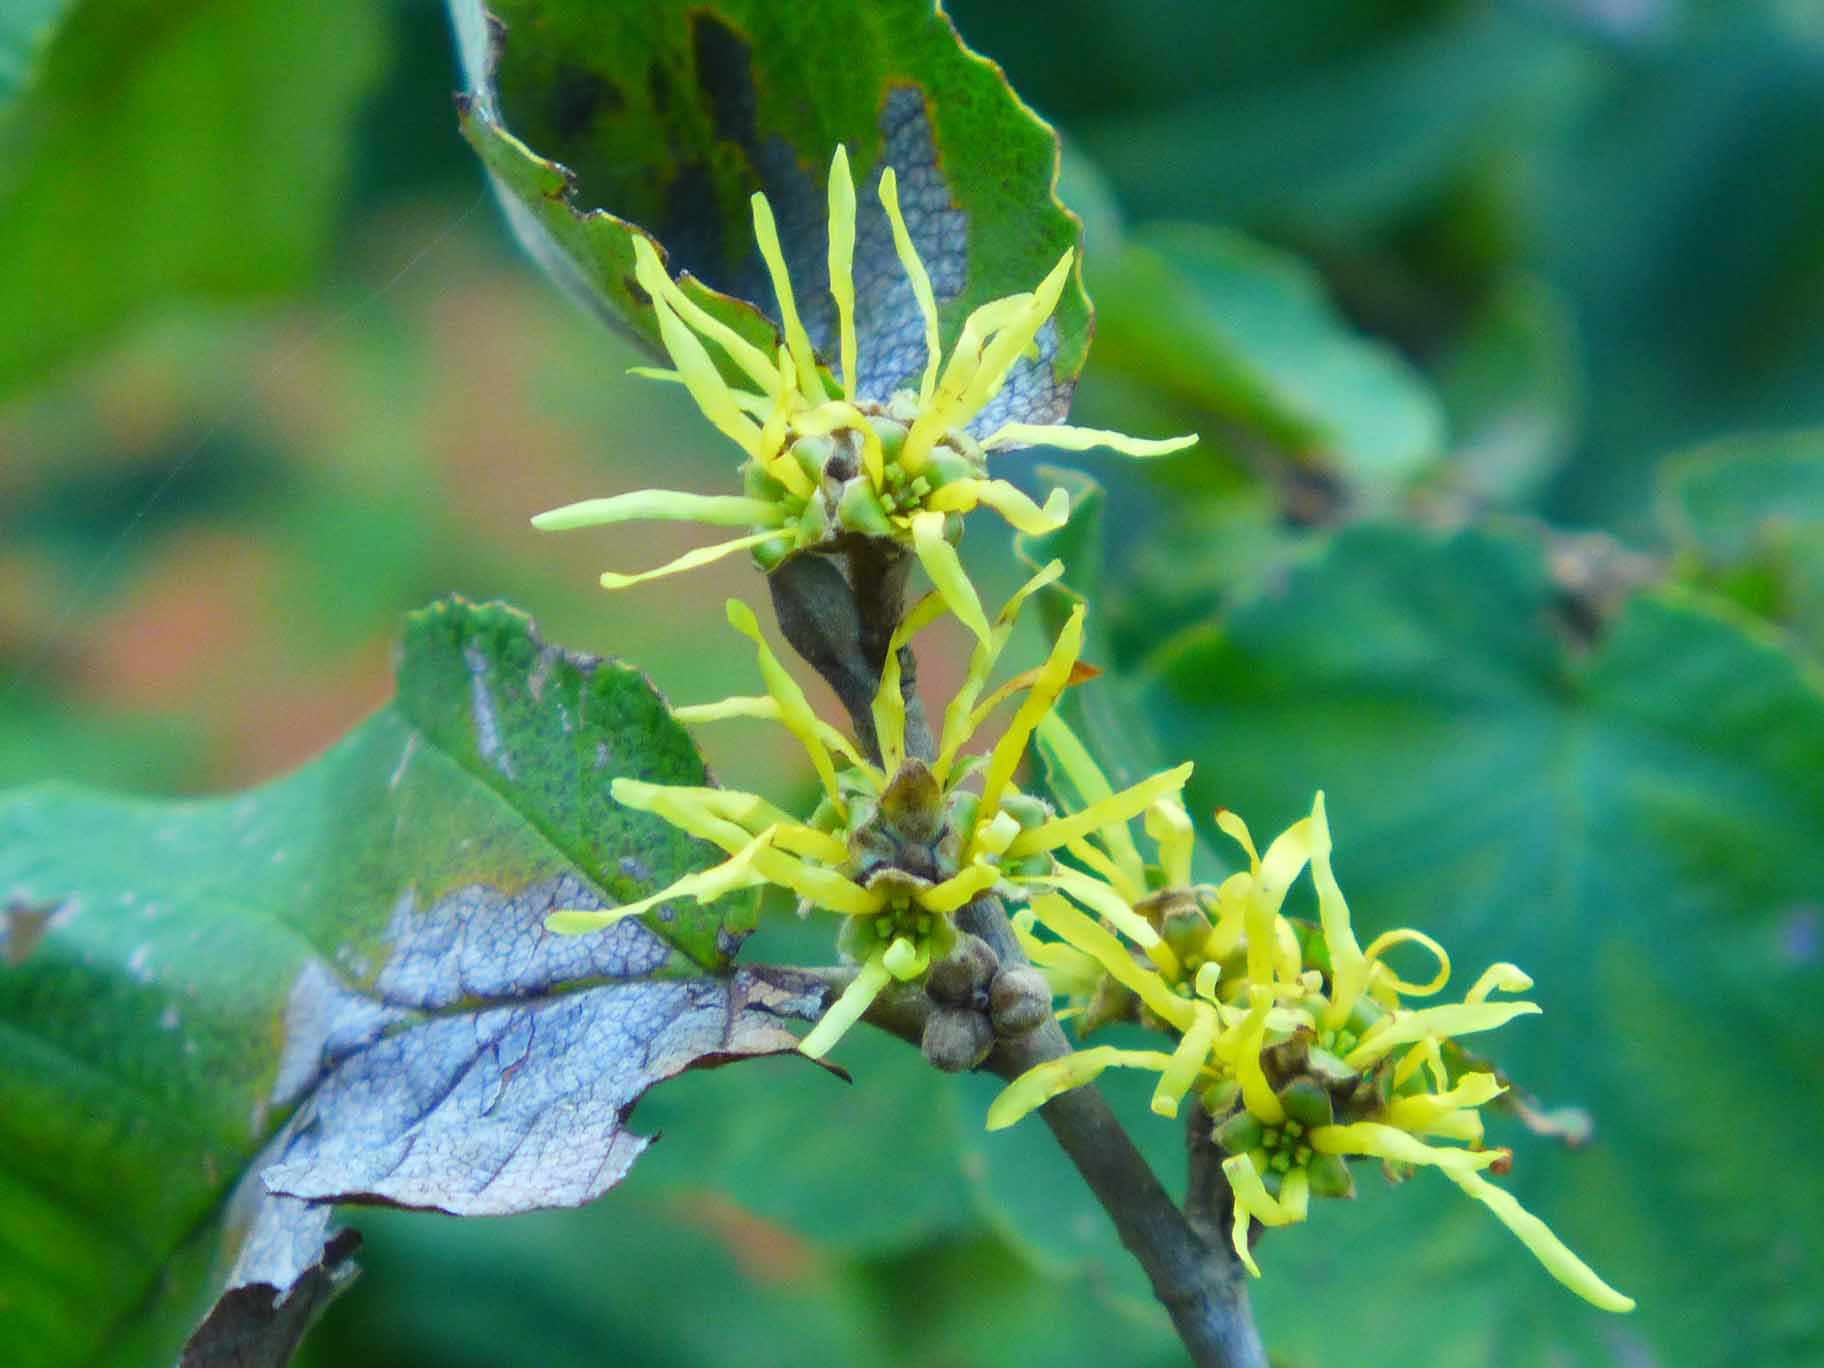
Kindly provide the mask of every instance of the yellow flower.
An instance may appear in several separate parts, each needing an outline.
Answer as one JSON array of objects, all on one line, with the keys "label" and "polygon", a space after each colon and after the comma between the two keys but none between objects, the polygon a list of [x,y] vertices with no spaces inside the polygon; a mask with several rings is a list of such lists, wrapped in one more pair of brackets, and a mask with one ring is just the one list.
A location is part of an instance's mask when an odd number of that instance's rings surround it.
[{"label": "yellow flower", "polygon": [[[836,729],[817,718],[803,692],[764,641],[752,612],[737,600],[728,603],[729,622],[753,641],[767,693],[674,710],[686,724],[751,717],[779,722],[801,743],[821,781],[824,799],[811,821],[799,821],[759,795],[724,789],[658,785],[622,778],[611,789],[618,803],[649,812],[723,850],[729,858],[633,903],[605,910],[564,910],[547,918],[548,928],[568,935],[591,932],[680,896],[704,901],[765,883],[789,889],[806,905],[845,916],[842,944],[861,966],[857,977],[800,1046],[819,1057],[854,1023],[891,980],[915,981],[955,943],[954,913],[990,888],[1020,894],[1019,880],[1043,879],[1052,868],[1049,853],[1070,825],[1012,786],[1012,776],[1034,731],[1075,677],[1084,610],[1073,613],[1045,662],[982,697],[1026,598],[1058,577],[1063,567],[1054,561],[1015,593],[989,625],[966,579],[967,602],[986,627],[960,690],[945,712],[937,757],[928,762],[907,755],[897,650],[945,611],[946,599],[934,592],[912,607],[891,643],[873,713],[882,761],[873,763]],[[962,748],[995,709],[1018,694],[1023,696],[1004,734],[986,755],[962,755]],[[1133,804],[1131,795],[1110,795],[1116,806]]]},{"label": "yellow flower", "polygon": [[[829,274],[838,323],[839,376],[820,364],[799,315],[770,205],[762,193],[751,198],[756,238],[779,300],[783,338],[772,356],[708,313],[668,273],[651,241],[635,235],[636,279],[651,298],[663,344],[675,369],[635,372],[684,385],[706,417],[746,454],[744,497],[646,490],[573,504],[534,517],[535,527],[562,530],[642,519],[683,520],[752,529],[741,537],[697,550],[642,575],[603,574],[604,587],[617,588],[693,568],[745,548],[768,570],[791,552],[825,545],[848,533],[890,537],[911,545],[939,585],[954,576],[955,516],[986,504],[1023,532],[1045,532],[1061,525],[1069,509],[1066,493],[1054,488],[1043,509],[1007,481],[987,476],[986,452],[1039,444],[1077,450],[1104,445],[1133,456],[1161,455],[1193,444],[1195,436],[1153,441],[1071,426],[1007,422],[977,442],[967,428],[1002,387],[1058,303],[1076,258],[1069,249],[1035,290],[990,301],[968,315],[945,361],[933,289],[901,215],[893,168],[883,170],[877,191],[924,323],[927,362],[916,382],[885,396],[858,394],[853,260],[857,202],[845,150],[838,146],[829,177]],[[730,384],[711,347],[743,381]]]},{"label": "yellow flower", "polygon": [[[1088,898],[1079,886],[1032,900],[1029,919],[1133,993],[1148,1013],[1179,1039],[1172,1052],[1095,1048],[1038,1066],[1010,1084],[989,1108],[989,1129],[1006,1127],[1060,1092],[1089,1081],[1109,1066],[1150,1069],[1160,1074],[1152,1110],[1169,1117],[1192,1090],[1221,1121],[1212,1137],[1230,1153],[1222,1166],[1234,1196],[1233,1244],[1242,1262],[1258,1276],[1249,1245],[1250,1222],[1276,1227],[1306,1220],[1311,1195],[1344,1196],[1354,1191],[1345,1160],[1372,1156],[1393,1167],[1433,1167],[1495,1214],[1561,1283],[1600,1308],[1624,1312],[1634,1307],[1483,1172],[1506,1169],[1509,1151],[1484,1148],[1480,1108],[1504,1090],[1492,1072],[1449,1067],[1442,1043],[1540,1011],[1530,1001],[1489,1001],[1491,992],[1524,992],[1532,981],[1513,964],[1496,963],[1476,981],[1461,1003],[1412,1008],[1404,1000],[1438,993],[1450,978],[1449,958],[1435,940],[1409,928],[1387,933],[1361,949],[1331,863],[1331,839],[1321,792],[1310,815],[1281,834],[1261,856],[1240,818],[1219,812],[1218,823],[1245,851],[1250,865],[1215,889],[1193,977],[1156,954],[1146,939],[1157,932],[1131,904],[1132,882]],[[1304,938],[1281,910],[1288,890],[1308,863],[1312,870],[1321,924]],[[1439,963],[1433,978],[1419,985],[1402,980],[1382,959],[1387,951],[1407,942],[1424,947]],[[1111,915],[1110,898],[1127,903],[1125,916]],[[1111,865],[1125,863],[1104,846]]]}]

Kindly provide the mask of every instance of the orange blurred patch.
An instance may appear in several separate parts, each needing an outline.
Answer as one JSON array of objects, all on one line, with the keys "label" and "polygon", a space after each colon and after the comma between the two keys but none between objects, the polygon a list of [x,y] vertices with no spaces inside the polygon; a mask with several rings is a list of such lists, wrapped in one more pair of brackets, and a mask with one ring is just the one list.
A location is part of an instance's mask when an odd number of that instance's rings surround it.
[{"label": "orange blurred patch", "polygon": [[213,531],[191,535],[173,544],[119,605],[86,629],[85,663],[75,684],[78,692],[91,702],[131,709],[162,708],[187,712],[224,697],[220,685],[232,662],[247,656],[262,633],[276,567],[271,551],[245,536]]},{"label": "orange blurred patch", "polygon": [[822,1259],[810,1243],[795,1233],[744,1208],[725,1196],[708,1192],[678,1196],[670,1204],[685,1221],[713,1235],[729,1251],[742,1275],[755,1282],[776,1284],[801,1280],[819,1271]]},{"label": "orange blurred patch", "polygon": [[212,778],[228,787],[243,787],[287,771],[311,759],[384,704],[392,697],[392,643],[387,637],[377,637],[357,651],[332,662],[314,662],[305,674],[290,672],[242,695],[223,719],[226,742],[221,768]]}]

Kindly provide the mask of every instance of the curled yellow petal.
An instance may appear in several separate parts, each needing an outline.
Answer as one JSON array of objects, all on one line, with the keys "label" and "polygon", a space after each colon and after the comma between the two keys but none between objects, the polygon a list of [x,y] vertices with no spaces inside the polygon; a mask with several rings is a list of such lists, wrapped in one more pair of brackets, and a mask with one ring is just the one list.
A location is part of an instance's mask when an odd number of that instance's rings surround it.
[{"label": "curled yellow petal", "polygon": [[863,964],[856,976],[799,1045],[800,1052],[813,1059],[820,1059],[858,1021],[892,978],[884,962],[886,950],[878,951]]},{"label": "curled yellow petal", "polygon": [[837,783],[833,763],[819,731],[815,714],[801,689],[768,646],[751,609],[739,601],[731,599],[727,604],[728,621],[755,645],[758,666],[768,691],[779,704],[781,722],[799,741],[809,756],[830,801],[838,813],[846,815],[847,805]]},{"label": "curled yellow petal", "polygon": [[929,949],[916,946],[910,938],[901,935],[892,940],[883,957],[883,964],[894,979],[909,981],[923,974],[929,965],[930,958]]},{"label": "curled yellow petal", "polygon": [[828,183],[829,224],[828,231],[828,267],[830,292],[836,305],[840,338],[839,351],[844,394],[851,399],[855,394],[858,350],[855,325],[852,268],[856,228],[857,202],[845,146],[839,144],[834,155]]},{"label": "curled yellow petal", "polygon": [[899,204],[895,170],[889,166],[883,172],[879,181],[878,194],[891,226],[895,250],[906,273],[924,323],[927,356],[919,391],[920,409],[931,403],[941,358],[938,312],[928,274],[912,242]]},{"label": "curled yellow petal", "polygon": [[1251,871],[1257,875],[1260,867],[1260,859],[1246,823],[1237,813],[1225,808],[1217,811],[1215,817],[1218,827],[1240,845],[1249,858]]},{"label": "curled yellow petal", "polygon": [[711,496],[664,490],[641,490],[610,497],[585,500],[541,513],[530,520],[538,530],[558,531],[640,520],[688,521],[721,526],[777,526],[785,517],[779,505],[766,500],[734,496]]},{"label": "curled yellow petal", "polygon": [[1465,996],[1464,1001],[1471,1004],[1484,1002],[1491,992],[1498,991],[1509,993],[1524,992],[1534,985],[1530,976],[1510,962],[1497,962],[1489,967],[1476,981]]},{"label": "curled yellow petal", "polygon": [[1109,1067],[1120,1066],[1160,1070],[1168,1065],[1171,1056],[1155,1051],[1126,1050],[1108,1046],[1101,1046],[1071,1054],[1036,1065],[1008,1084],[990,1105],[985,1129],[995,1131],[1006,1128],[1062,1093],[1091,1081]]},{"label": "curled yellow petal", "polygon": [[1142,458],[1166,455],[1188,448],[1199,440],[1196,434],[1164,439],[1147,439],[1129,436],[1115,431],[1060,425],[1047,425],[1010,422],[1003,425],[982,442],[983,449],[992,450],[1032,446],[1047,446],[1062,450],[1079,451],[1102,447],[1130,456]]},{"label": "curled yellow petal", "polygon": [[1479,1173],[1447,1168],[1444,1175],[1470,1196],[1482,1203],[1530,1250],[1548,1272],[1563,1285],[1599,1309],[1622,1314],[1634,1310],[1637,1303],[1608,1284],[1564,1244],[1541,1219],[1526,1210],[1509,1192],[1487,1181]]},{"label": "curled yellow petal", "polygon": [[[1379,981],[1403,996],[1429,996],[1441,990],[1449,980],[1450,962],[1447,952],[1435,939],[1413,928],[1397,928],[1383,933],[1372,941],[1364,952],[1366,959],[1372,963],[1378,963],[1382,977]],[[1382,956],[1395,945],[1405,943],[1419,944],[1434,956],[1438,964],[1437,972],[1431,980],[1421,986],[1402,979],[1382,962]]]}]

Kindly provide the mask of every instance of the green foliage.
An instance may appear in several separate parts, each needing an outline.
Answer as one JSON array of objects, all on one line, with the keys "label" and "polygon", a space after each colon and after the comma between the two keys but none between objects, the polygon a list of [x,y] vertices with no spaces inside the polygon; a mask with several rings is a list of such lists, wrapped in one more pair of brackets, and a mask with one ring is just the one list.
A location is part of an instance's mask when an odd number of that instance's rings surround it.
[{"label": "green foliage", "polygon": [[[910,301],[873,188],[882,167],[893,165],[904,183],[909,226],[929,269],[948,336],[978,304],[1033,287],[1078,236],[1077,222],[1054,199],[1057,139],[1010,91],[996,68],[966,50],[941,12],[916,0],[881,5],[789,7],[733,0],[713,5],[626,6],[564,0],[452,0],[468,88],[463,129],[492,173],[517,233],[557,281],[654,346],[657,326],[633,274],[632,234],[644,231],[668,250],[672,272],[687,271],[703,284],[702,305],[769,350],[779,313],[754,244],[747,198],[762,189],[771,200],[809,334],[825,356],[835,358],[834,315],[827,299],[823,201],[830,155],[838,142],[849,148],[861,201],[856,253],[863,392],[883,396],[923,364],[918,332],[906,333]],[[1088,303],[1079,285],[1059,303],[1055,339],[1043,344],[1050,385],[1068,393],[1088,349]]]},{"label": "green foliage", "polygon": [[1191,225],[1160,225],[1132,235],[1121,253],[1096,271],[1099,304],[1098,369],[1179,401],[1202,426],[1233,425],[1263,438],[1291,461],[1371,487],[1396,487],[1421,472],[1442,453],[1444,417],[1431,391],[1392,349],[1363,340],[1338,317],[1310,268],[1237,234]]},{"label": "green foliage", "polygon": [[[1496,955],[1532,971],[1546,1015],[1510,1030],[1498,1063],[1546,1104],[1587,1108],[1596,1140],[1574,1153],[1508,1125],[1516,1191],[1642,1306],[1599,1326],[1435,1174],[1394,1190],[1363,1171],[1359,1197],[1262,1241],[1255,1306],[1283,1362],[1816,1361],[1822,1192],[1805,1160],[1817,1128],[1820,702],[1824,561],[1819,529],[1819,28],[1805,5],[1516,6],[1341,1],[1242,7],[1062,0],[1038,26],[1021,7],[955,0],[955,22],[1069,138],[1101,321],[1076,420],[1152,433],[1201,427],[1203,447],[1142,470],[1095,466],[1107,487],[1049,547],[1093,604],[1089,658],[1108,672],[1072,692],[1073,718],[1121,778],[1189,755],[1201,816],[1219,802],[1272,830],[1328,790],[1340,875],[1361,926],[1420,925],[1458,954],[1456,987]],[[397,614],[451,588],[534,604],[556,640],[610,644],[689,703],[720,695],[748,664],[705,624],[745,574],[606,607],[585,591],[604,549],[531,539],[523,517],[568,499],[729,469],[681,395],[621,382],[628,355],[589,320],[565,318],[475,213],[476,183],[422,175],[460,152],[447,90],[471,91],[464,132],[569,281],[638,334],[647,317],[624,285],[636,223],[706,283],[697,297],[769,344],[774,301],[749,252],[748,191],[774,198],[802,302],[818,294],[827,158],[847,141],[864,203],[897,129],[962,234],[947,241],[946,337],[982,298],[1030,287],[1078,233],[1050,196],[1051,136],[927,6],[501,4],[508,28],[495,90],[479,81],[479,7],[464,5],[467,77],[453,77],[435,5],[0,5],[0,651],[0,783],[53,774],[167,795],[275,772],[379,702]],[[270,1101],[298,967],[357,940],[378,959],[402,881],[499,887],[558,872],[619,898],[647,886],[620,869],[670,830],[621,831],[572,732],[588,687],[560,655],[536,699],[537,652],[504,615],[462,638],[420,621],[405,695],[308,769],[244,798],[166,806],[42,788],[0,801],[0,900],[18,965],[0,965],[0,1297],[39,1360],[166,1361],[222,1267],[216,1216],[236,1177],[289,1113]],[[717,1362],[783,1339],[836,1363],[1176,1361],[1168,1330],[1101,1215],[1038,1126],[982,1134],[990,1080],[941,1081],[907,1049],[856,1034],[842,1049],[857,1086],[781,1061],[688,1076],[641,1102],[636,1128],[668,1135],[604,1204],[484,1223],[362,1213],[368,1273],[317,1332],[318,1363],[479,1362]],[[734,724],[705,736],[720,777],[782,797],[804,777],[756,731]],[[1169,1186],[1180,1180],[1181,1137],[1125,1078],[1104,1085]],[[473,727],[472,641],[520,693],[491,692],[517,777],[501,774]],[[688,982],[721,957],[717,920],[684,903],[665,970]],[[1051,371],[1073,380],[1088,347],[1088,301],[1069,291]],[[827,959],[825,937],[769,925],[744,960]],[[286,833],[242,850],[239,801],[286,807]],[[963,549],[983,584],[1013,575],[979,533]],[[936,642],[922,664],[932,696],[960,670]],[[917,92],[920,120],[884,120],[891,91]],[[658,769],[683,774],[689,747],[669,729]],[[640,564],[677,545],[654,538],[611,558]],[[283,318],[225,311],[277,292]],[[359,112],[378,84],[390,92],[383,128]],[[92,890],[72,916],[44,881]]]},{"label": "green foliage", "polygon": [[[0,1084],[7,1167],[0,1177],[0,1257],[24,1363],[165,1359],[195,1315],[201,1283],[219,1246],[248,1279],[288,1287],[296,1254],[268,1254],[269,1223],[312,1262],[328,1211],[299,1203],[347,1196],[477,1215],[584,1201],[615,1181],[647,1142],[622,1131],[625,1110],[643,1090],[711,1053],[724,1057],[791,1046],[770,1015],[805,1010],[744,980],[718,976],[752,908],[664,907],[588,944],[549,938],[541,921],[554,908],[630,899],[706,861],[702,847],[643,815],[600,807],[615,776],[702,782],[701,758],[642,676],[622,666],[571,656],[540,643],[521,614],[451,602],[418,614],[408,631],[398,701],[309,766],[257,792],[192,803],[135,802],[52,785],[20,791],[0,806],[0,888],[6,889],[0,1019],[11,1063]],[[234,1239],[219,1241],[225,1201],[258,1154],[263,1172],[228,1215]]]},{"label": "green foliage", "polygon": [[301,7],[195,0],[180,3],[91,1],[73,6],[38,59],[30,84],[0,128],[0,251],[11,285],[0,298],[0,391],[93,345],[148,305],[188,294],[232,299],[293,285],[315,261],[333,224],[333,201],[349,159],[350,117],[372,85],[382,57],[382,34],[374,8],[357,0],[333,0]]},{"label": "green foliage", "polygon": [[[1324,788],[1337,838],[1337,871],[1365,934],[1395,924],[1419,926],[1445,942],[1466,979],[1500,957],[1532,973],[1546,1016],[1503,1039],[1500,1065],[1524,1087],[1590,1109],[1599,1130],[1591,1153],[1563,1154],[1518,1136],[1514,1186],[1573,1246],[1641,1295],[1642,1313],[1624,1328],[1668,1361],[1706,1361],[1736,1352],[1760,1362],[1800,1362],[1824,1332],[1802,1292],[1819,1268],[1824,1191],[1801,1178],[1769,1185],[1762,1155],[1801,1150],[1824,1116],[1803,1088],[1745,1120],[1736,1093],[1749,1079],[1782,1078],[1824,1028],[1806,952],[1782,950],[1782,937],[1802,933],[1824,874],[1824,807],[1815,778],[1824,762],[1824,697],[1817,674],[1758,629],[1712,602],[1669,591],[1637,597],[1589,640],[1566,613],[1532,539],[1467,531],[1445,540],[1388,527],[1347,531],[1274,593],[1238,605],[1224,621],[1179,640],[1136,701],[1168,750],[1201,761],[1190,791],[1197,810],[1225,805],[1271,828],[1308,807],[1312,788]],[[1301,1341],[1289,1297],[1315,1297],[1342,1316],[1399,1315],[1385,1290],[1424,1279],[1466,1337],[1447,1357],[1459,1362],[1588,1353],[1616,1331],[1540,1277],[1520,1275],[1477,1253],[1436,1286],[1434,1220],[1461,1229],[1448,1192],[1434,1204],[1401,1202],[1336,1231],[1331,1215],[1262,1245],[1264,1315],[1290,1348]],[[1782,1268],[1739,1254],[1750,1231],[1782,1230]],[[1362,1237],[1373,1240],[1374,1279],[1353,1278],[1331,1261]],[[1361,1350],[1357,1361],[1396,1363],[1405,1353],[1389,1321],[1387,1357]],[[1712,1292],[1718,1269],[1730,1269],[1731,1295]],[[1314,1327],[1304,1347],[1314,1354],[1331,1341]]]}]

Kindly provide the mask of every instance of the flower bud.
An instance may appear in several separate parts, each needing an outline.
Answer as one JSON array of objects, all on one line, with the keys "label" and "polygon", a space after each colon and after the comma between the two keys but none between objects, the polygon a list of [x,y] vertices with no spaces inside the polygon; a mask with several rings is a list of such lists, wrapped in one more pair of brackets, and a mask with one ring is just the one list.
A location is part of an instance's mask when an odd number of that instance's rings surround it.
[{"label": "flower bud", "polygon": [[1262,1145],[1264,1137],[1264,1128],[1260,1120],[1250,1112],[1243,1109],[1216,1128],[1212,1137],[1224,1150],[1232,1154],[1250,1151]]},{"label": "flower bud", "polygon": [[940,1008],[927,1019],[921,1043],[922,1052],[934,1066],[946,1072],[961,1072],[973,1068],[984,1060],[994,1045],[994,1030],[987,1016],[979,1012],[961,1008]]},{"label": "flower bud", "polygon": [[1333,1104],[1329,1094],[1315,1079],[1299,1078],[1290,1083],[1278,1093],[1278,1097],[1288,1116],[1307,1129],[1332,1124],[1334,1120]]},{"label": "flower bud", "polygon": [[1319,1153],[1311,1156],[1307,1168],[1311,1195],[1333,1198],[1354,1198],[1355,1192],[1352,1173],[1344,1159],[1336,1155]]},{"label": "flower bud", "polygon": [[995,976],[999,963],[992,949],[980,937],[964,932],[957,935],[955,947],[949,955],[933,964],[927,975],[926,990],[934,1001],[953,1007],[973,1006]]},{"label": "flower bud", "polygon": [[990,1013],[995,1035],[1002,1037],[1019,1037],[1035,1029],[1051,1016],[1051,991],[1048,983],[1038,971],[1026,966],[1004,968],[994,977],[990,990]]},{"label": "flower bud", "polygon": [[886,510],[875,491],[864,478],[858,477],[845,483],[837,507],[837,521],[847,530],[873,536],[889,536],[894,533]]}]

